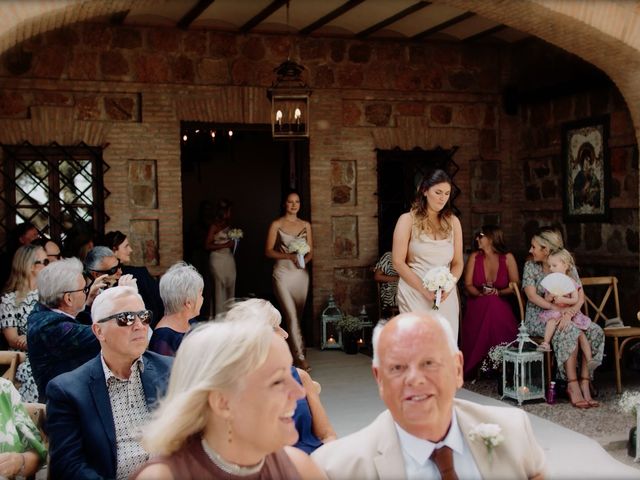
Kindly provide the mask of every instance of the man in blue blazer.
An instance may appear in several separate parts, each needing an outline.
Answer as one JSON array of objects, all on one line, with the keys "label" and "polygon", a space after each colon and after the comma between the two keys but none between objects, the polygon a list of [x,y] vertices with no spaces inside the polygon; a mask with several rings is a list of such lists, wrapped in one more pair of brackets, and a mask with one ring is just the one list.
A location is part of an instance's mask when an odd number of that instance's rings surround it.
[{"label": "man in blue blazer", "polygon": [[93,322],[92,329],[101,346],[101,354],[74,370],[56,377],[47,387],[47,427],[50,444],[50,478],[81,479],[126,478],[149,458],[138,441],[137,433],[148,421],[157,400],[166,390],[172,359],[147,351],[149,324],[152,318],[136,289],[132,287],[117,286],[104,291],[94,301],[91,312]]}]

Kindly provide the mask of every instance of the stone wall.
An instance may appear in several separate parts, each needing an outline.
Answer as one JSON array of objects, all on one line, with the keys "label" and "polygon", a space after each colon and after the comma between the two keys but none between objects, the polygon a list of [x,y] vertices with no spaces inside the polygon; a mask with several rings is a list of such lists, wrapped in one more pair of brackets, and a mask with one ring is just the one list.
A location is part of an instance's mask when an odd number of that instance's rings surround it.
[{"label": "stone wall", "polygon": [[[82,140],[105,147],[104,158],[111,167],[105,177],[105,187],[112,192],[105,204],[111,220],[107,228],[139,232],[135,257],[146,261],[157,274],[182,256],[179,121],[185,120],[268,124],[269,106],[265,92],[273,80],[273,69],[290,53],[290,37],[250,35],[243,36],[201,31],[186,32],[169,28],[138,28],[80,24],[33,37],[19,46],[19,62],[12,51],[4,55],[0,67],[2,88],[0,102],[0,142],[11,143],[27,140],[33,143],[74,143]],[[309,38],[296,41],[293,57],[307,67],[308,81],[313,88],[310,157],[312,218],[317,247],[314,259],[314,311],[317,316],[330,292],[347,282],[370,281],[368,270],[377,258],[376,148],[425,148],[461,146],[455,158],[462,168],[456,181],[465,193],[470,185],[469,160],[497,162],[506,161],[500,127],[499,91],[505,55],[503,47],[442,44],[408,44],[404,42],[366,42]],[[345,298],[346,310],[356,314],[362,304],[375,305],[375,289],[371,283],[366,288],[356,287]],[[470,198],[463,193],[460,200],[467,239],[471,231]],[[62,111],[65,117],[63,126],[54,120]]]},{"label": "stone wall", "polygon": [[[528,123],[538,113],[519,118],[503,114],[501,93],[509,77],[511,62],[508,47],[501,45],[356,41],[314,38],[295,39],[292,58],[304,64],[312,88],[310,142],[311,208],[314,229],[313,310],[316,320],[330,292],[340,289],[344,310],[356,314],[362,305],[375,305],[375,288],[368,273],[378,256],[376,149],[459,147],[454,159],[461,168],[455,180],[463,192],[458,201],[466,244],[470,244],[473,229],[486,222],[501,222],[512,245],[521,243],[525,216],[519,212],[525,203],[522,161],[552,155],[540,146],[522,153],[520,123],[528,130],[541,129]],[[106,228],[136,232],[136,257],[145,260],[156,274],[182,257],[182,217],[179,132],[180,121],[269,124],[269,105],[265,91],[273,80],[273,69],[290,53],[292,37],[257,35],[236,36],[232,34],[164,28],[138,28],[82,23],[36,36],[3,55],[0,68],[0,143],[20,142],[73,144],[82,140],[91,145],[105,145],[104,158],[111,167],[105,177],[105,187],[112,192],[105,204],[111,220]],[[617,120],[633,133],[628,113],[612,95],[607,106],[619,105]],[[620,153],[617,162],[631,162],[634,155]],[[552,218],[558,211],[551,206],[542,215]],[[638,229],[636,180],[635,214],[633,227]],[[136,182],[129,182],[129,173],[136,173]]]},{"label": "stone wall", "polygon": [[[539,98],[531,97],[518,111],[518,131],[514,142],[521,169],[519,176],[524,197],[513,223],[520,233],[517,251],[524,253],[532,233],[538,226],[556,224],[562,228],[568,249],[575,255],[581,276],[616,275],[620,281],[621,305],[626,323],[634,323],[637,310],[637,292],[640,287],[638,275],[639,234],[638,149],[634,129],[626,103],[615,86],[607,81],[603,82],[604,74],[564,52],[545,49],[543,45],[532,44],[521,52],[524,58],[535,59],[545,53],[546,62],[553,66],[557,74],[556,81],[561,85],[567,84],[570,78],[588,78],[584,84],[576,84],[576,92],[538,88]],[[564,124],[600,116],[609,116],[608,152],[610,167],[610,222],[563,222],[562,128]],[[513,63],[514,75],[519,78],[525,77],[529,84],[545,85],[547,70],[536,71],[535,62],[526,65],[522,61]]]}]

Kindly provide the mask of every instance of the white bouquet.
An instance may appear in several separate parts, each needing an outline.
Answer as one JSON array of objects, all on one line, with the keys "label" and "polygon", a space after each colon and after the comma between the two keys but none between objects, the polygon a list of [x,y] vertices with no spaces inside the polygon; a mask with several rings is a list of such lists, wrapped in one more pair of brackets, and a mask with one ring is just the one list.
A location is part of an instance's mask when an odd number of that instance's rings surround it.
[{"label": "white bouquet", "polygon": [[436,267],[429,270],[422,279],[423,285],[427,290],[435,292],[436,296],[433,306],[433,310],[438,310],[440,305],[442,292],[448,292],[455,287],[457,280],[451,273],[448,268],[443,266],[444,267]]},{"label": "white bouquet", "polygon": [[[618,402],[618,408],[623,412],[631,415],[635,417],[636,425],[636,433],[640,425],[640,392],[625,391]],[[634,461],[636,462],[640,462],[640,443],[636,434],[635,456]]]},{"label": "white bouquet", "polygon": [[228,238],[234,241],[233,253],[234,255],[239,243],[239,240],[242,239],[244,234],[242,229],[236,228],[232,229],[230,229],[227,234]]},{"label": "white bouquet", "polygon": [[295,253],[297,256],[297,263],[300,268],[305,268],[304,256],[310,252],[310,248],[305,239],[301,238],[296,238],[290,242],[287,246],[289,253]]}]

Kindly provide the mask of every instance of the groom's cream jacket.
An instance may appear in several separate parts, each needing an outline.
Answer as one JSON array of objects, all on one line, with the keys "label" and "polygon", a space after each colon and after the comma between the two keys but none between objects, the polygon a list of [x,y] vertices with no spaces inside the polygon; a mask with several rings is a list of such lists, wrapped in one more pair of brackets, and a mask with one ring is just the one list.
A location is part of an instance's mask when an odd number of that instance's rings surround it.
[{"label": "groom's cream jacket", "polygon": [[[488,479],[515,479],[542,478],[545,470],[545,456],[533,434],[531,425],[526,413],[518,408],[485,406],[455,398],[454,405],[459,426],[468,444],[476,464],[483,478]],[[331,480],[347,479],[372,480],[393,480],[405,478],[405,466],[394,421],[389,411],[385,410],[368,426],[350,435],[324,445],[312,455],[313,460],[325,471]],[[486,446],[482,442],[468,440],[468,433],[480,423],[498,424],[501,428],[505,440],[494,449],[490,460]]]}]

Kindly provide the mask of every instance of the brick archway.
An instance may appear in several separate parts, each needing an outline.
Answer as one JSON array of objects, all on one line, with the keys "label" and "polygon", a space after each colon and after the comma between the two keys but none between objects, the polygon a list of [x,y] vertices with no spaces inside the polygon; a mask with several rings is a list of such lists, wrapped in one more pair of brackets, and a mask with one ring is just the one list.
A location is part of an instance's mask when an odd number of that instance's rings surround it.
[{"label": "brick archway", "polygon": [[472,11],[498,22],[503,23],[538,37],[580,57],[604,71],[614,82],[625,99],[634,124],[637,139],[640,139],[640,109],[638,105],[640,97],[638,74],[640,64],[640,16],[634,2],[598,2],[588,3],[567,1],[563,2],[543,0],[516,1],[506,0],[487,2],[476,2],[472,0],[434,0],[437,2]]},{"label": "brick archway", "polygon": [[[433,0],[437,2],[475,12],[495,21],[506,24],[533,35],[579,56],[604,71],[616,84],[626,101],[635,126],[636,138],[640,140],[640,81],[635,73],[640,70],[640,14],[634,2],[581,2],[541,0],[500,0],[489,2],[477,2],[473,0]],[[108,2],[65,0],[50,0],[37,2],[26,2],[10,1],[0,3],[0,15],[5,21],[0,28],[0,53],[31,37],[63,26],[128,9],[137,4],[148,3],[153,0],[115,0]]]}]

